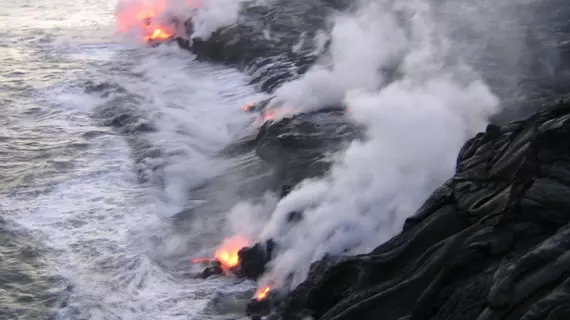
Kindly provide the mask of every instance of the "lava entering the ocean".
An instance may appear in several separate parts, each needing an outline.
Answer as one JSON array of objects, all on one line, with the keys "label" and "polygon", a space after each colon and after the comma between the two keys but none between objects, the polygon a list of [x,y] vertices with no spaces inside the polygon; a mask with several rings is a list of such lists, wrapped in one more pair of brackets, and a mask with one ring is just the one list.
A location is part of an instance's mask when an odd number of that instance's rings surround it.
[{"label": "lava entering the ocean", "polygon": [[197,258],[191,259],[192,263],[205,263],[218,262],[222,270],[225,272],[232,271],[230,270],[238,267],[240,262],[238,252],[242,249],[250,245],[250,241],[246,238],[242,236],[237,235],[230,238],[225,239],[220,246],[216,249],[215,253],[214,258]]},{"label": "lava entering the ocean", "polygon": [[145,36],[144,39],[148,41],[159,40],[167,40],[173,37],[173,35],[168,32],[163,30],[163,28],[159,27],[157,28],[155,28],[150,35]]},{"label": "lava entering the ocean", "polygon": [[246,247],[250,245],[250,241],[244,237],[240,235],[225,239],[220,247],[215,251],[215,257],[221,264],[223,271],[227,271],[238,266],[240,261],[238,253],[241,249]]},{"label": "lava entering the ocean", "polygon": [[[189,18],[182,13],[200,6],[200,2],[195,0],[187,0],[184,4],[170,0],[122,0],[117,7],[116,16],[118,31],[122,33],[132,32],[134,31],[139,33],[141,38],[146,41],[163,41],[171,39],[175,37],[177,32],[176,24]],[[175,3],[179,6],[174,7]]]},{"label": "lava entering the ocean", "polygon": [[267,286],[263,287],[260,287],[262,288],[258,289],[255,295],[255,299],[259,301],[266,299],[271,289],[271,287]]}]

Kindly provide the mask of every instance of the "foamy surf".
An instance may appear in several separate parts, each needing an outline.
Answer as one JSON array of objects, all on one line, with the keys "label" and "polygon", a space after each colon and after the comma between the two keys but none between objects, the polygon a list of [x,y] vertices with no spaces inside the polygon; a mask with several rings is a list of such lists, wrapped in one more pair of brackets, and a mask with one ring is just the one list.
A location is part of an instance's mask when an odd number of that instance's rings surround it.
[{"label": "foamy surf", "polygon": [[[190,188],[222,172],[228,164],[215,159],[214,155],[248,125],[250,120],[240,107],[258,98],[254,90],[246,85],[247,79],[236,71],[192,61],[192,56],[172,45],[151,49],[130,44],[126,45],[112,41],[106,44],[65,37],[43,46],[55,53],[86,68],[69,70],[65,83],[44,89],[38,99],[50,105],[53,121],[85,146],[65,178],[51,182],[50,190],[29,196],[15,194],[2,199],[2,206],[11,209],[9,219],[41,241],[46,248],[47,272],[64,280],[54,290],[59,296],[54,318],[60,319],[204,319],[204,313],[213,318],[224,314],[243,315],[243,304],[231,302],[240,296],[251,298],[253,287],[252,283],[236,283],[231,279],[197,280],[193,277],[201,268],[190,263],[191,258],[202,250],[209,251],[227,235],[220,233],[199,243],[189,243],[188,238],[173,231],[171,216],[186,207]],[[138,136],[161,150],[161,170],[155,173],[164,181],[163,188],[138,182],[132,146],[128,139],[99,124],[98,112],[106,108],[121,108],[122,104],[110,106],[120,94],[127,103],[135,104],[156,130]],[[235,297],[220,302],[216,297],[230,293]],[[89,90],[84,90],[84,83],[89,83]]]}]

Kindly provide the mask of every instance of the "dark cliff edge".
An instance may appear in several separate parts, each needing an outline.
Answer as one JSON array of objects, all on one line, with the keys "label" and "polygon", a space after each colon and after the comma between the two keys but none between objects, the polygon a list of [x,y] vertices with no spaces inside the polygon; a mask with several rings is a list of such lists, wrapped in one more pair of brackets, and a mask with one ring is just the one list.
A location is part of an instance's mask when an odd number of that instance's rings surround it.
[{"label": "dark cliff edge", "polygon": [[[567,10],[551,10],[558,0],[549,0],[539,5],[548,13],[541,15],[549,23],[539,23],[525,31],[525,36],[535,51],[515,66],[523,74],[516,87],[525,93],[507,91],[509,73],[494,67],[510,57],[496,56],[492,50],[471,52],[484,77],[505,104],[514,106],[492,120],[503,125],[489,125],[486,131],[467,141],[457,159],[456,174],[440,187],[406,223],[401,233],[368,254],[349,257],[329,257],[314,264],[305,282],[283,296],[276,290],[262,301],[253,300],[247,309],[254,320],[262,316],[286,320],[306,319],[337,320],[363,319],[402,320],[437,319],[485,320],[498,319],[570,319],[570,177],[570,103],[552,101],[567,97],[568,69],[567,56],[568,31]],[[290,51],[291,45],[299,40],[304,31],[330,28],[326,19],[333,11],[347,9],[325,0],[295,4],[294,10],[258,7],[244,9],[245,21],[215,32],[209,40],[195,42],[190,49],[200,58],[236,65],[250,74],[261,90],[271,93],[282,84],[303,74],[319,57],[310,45],[297,52]],[[339,112],[320,111],[314,114],[303,114],[266,124],[243,145],[276,170],[275,186],[284,195],[296,184],[306,178],[324,174],[329,166],[322,156],[326,151],[339,151],[345,143],[362,137],[360,130]],[[270,240],[241,250],[238,274],[251,279],[259,278],[279,244]],[[329,134],[318,121],[323,121],[325,128],[343,125],[343,135]],[[293,224],[304,216],[302,212],[292,212],[288,222]],[[262,31],[268,27],[276,32],[274,38],[268,41]],[[300,29],[292,29],[289,23],[294,16],[302,23]],[[530,117],[509,123],[513,118]]]},{"label": "dark cliff edge", "polygon": [[268,308],[259,307],[262,302],[253,301],[248,308],[254,319],[272,309],[272,315],[277,319],[304,319],[308,316],[319,320],[378,319],[388,320],[441,319],[483,320],[500,319],[544,320],[549,319],[570,319],[570,103],[562,103],[525,119],[502,126],[489,125],[487,130],[466,142],[458,157],[455,175],[436,191],[414,215],[407,220],[401,233],[368,254],[349,257],[328,258],[314,264],[306,281]]},{"label": "dark cliff edge", "polygon": [[[276,0],[270,5],[247,2],[242,3],[240,18],[236,23],[219,29],[214,32],[206,40],[196,36],[187,44],[182,46],[193,52],[198,60],[219,62],[234,66],[251,75],[251,84],[255,84],[259,90],[271,93],[285,82],[293,80],[304,74],[318,59],[331,42],[326,36],[332,27],[329,17],[335,13],[346,10],[351,6],[351,1],[341,0],[317,0],[313,1],[295,0]],[[319,34],[324,35],[322,44],[315,43],[314,38]],[[194,29],[193,23],[190,19],[187,24],[189,27],[188,34],[192,34]]]}]

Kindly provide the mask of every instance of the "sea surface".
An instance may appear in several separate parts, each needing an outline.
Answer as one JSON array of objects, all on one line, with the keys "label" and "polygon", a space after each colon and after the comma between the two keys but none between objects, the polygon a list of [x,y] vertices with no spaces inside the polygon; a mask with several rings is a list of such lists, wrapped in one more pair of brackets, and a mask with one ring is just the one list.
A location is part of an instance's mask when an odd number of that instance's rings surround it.
[{"label": "sea surface", "polygon": [[[255,98],[254,89],[246,85],[248,79],[236,71],[196,62],[190,54],[172,46],[148,48],[115,36],[114,0],[45,1],[2,0],[0,6],[0,319],[13,320],[71,319],[128,320],[238,318],[242,310],[227,303],[216,306],[217,297],[226,294],[250,298],[255,285],[222,278],[205,281],[193,279],[191,274],[200,270],[190,264],[190,257],[198,253],[191,250],[208,250],[225,236],[200,238],[201,243],[188,243],[188,239],[175,235],[170,217],[184,207],[186,190],[220,171],[222,165],[210,156],[230,141],[248,121],[240,107]],[[105,123],[105,114],[134,109],[154,124],[152,132],[123,132]],[[145,156],[150,151],[161,155],[153,157]],[[151,175],[160,166],[160,175]]]}]

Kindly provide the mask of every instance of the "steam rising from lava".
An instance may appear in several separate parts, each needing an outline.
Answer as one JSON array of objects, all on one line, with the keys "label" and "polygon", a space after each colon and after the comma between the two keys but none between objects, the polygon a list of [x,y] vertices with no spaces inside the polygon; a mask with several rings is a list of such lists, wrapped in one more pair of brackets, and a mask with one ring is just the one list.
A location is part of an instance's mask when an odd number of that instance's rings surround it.
[{"label": "steam rising from lava", "polygon": [[[454,46],[437,27],[446,17],[434,17],[433,9],[427,0],[363,0],[357,13],[336,16],[328,64],[314,66],[305,76],[286,84],[277,91],[275,101],[304,109],[344,103],[350,107],[352,119],[368,127],[368,141],[353,143],[338,159],[330,174],[322,179],[305,181],[280,202],[267,205],[241,203],[230,212],[231,229],[237,234],[260,235],[259,240],[271,238],[278,242],[279,249],[255,296],[260,300],[266,298],[272,287],[292,287],[304,280],[311,262],[320,259],[326,254],[365,253],[400,231],[404,220],[418,208],[430,193],[453,173],[457,153],[465,140],[484,128],[490,116],[500,111],[499,101],[474,70],[455,55],[450,54]],[[193,17],[195,35],[206,39],[212,31],[237,19],[240,0],[206,0],[190,3],[172,0],[153,0],[148,12],[145,1],[123,0],[117,11],[119,29],[125,32],[136,26],[151,12],[154,18],[175,14],[180,18]],[[226,271],[239,264],[238,251],[252,242],[239,236],[225,240],[216,252],[215,257]],[[485,17],[475,17],[473,13],[456,10],[454,19],[486,22]],[[286,223],[288,214],[293,211],[304,212],[304,219],[293,227]],[[258,217],[262,209],[271,216],[269,223]],[[513,37],[506,37],[511,41],[504,46],[520,48]],[[171,10],[177,5],[182,6],[183,10]]]},{"label": "steam rising from lava", "polygon": [[[353,120],[367,126],[367,140],[353,143],[344,153],[339,155],[336,164],[328,175],[322,179],[305,181],[283,199],[269,213],[271,220],[262,226],[260,240],[275,239],[279,248],[269,270],[260,282],[260,289],[269,284],[285,289],[292,288],[305,279],[311,263],[328,255],[367,253],[400,231],[404,221],[422,204],[432,191],[453,174],[457,153],[466,140],[485,127],[490,117],[500,111],[499,101],[475,70],[451,53],[453,45],[439,28],[444,17],[436,17],[428,1],[418,0],[382,1],[361,1],[361,7],[356,14],[346,14],[336,17],[329,57],[330,64],[314,66],[305,76],[284,85],[277,92],[276,102],[307,108],[344,103],[350,107]],[[287,217],[292,211],[304,212],[303,220],[293,226],[287,223]],[[242,215],[248,213],[241,208],[232,213]],[[473,13],[457,11],[457,15]]]},{"label": "steam rising from lava", "polygon": [[213,31],[221,27],[229,25],[235,22],[238,18],[240,5],[243,0],[119,0],[115,12],[117,23],[118,31],[123,34],[135,34],[142,39],[147,40],[170,38],[175,32],[171,22],[171,18],[177,18],[181,23],[192,17],[194,34],[190,36],[207,39]]},{"label": "steam rising from lava", "polygon": [[238,266],[240,261],[238,254],[239,250],[252,244],[250,241],[244,237],[238,235],[224,240],[220,247],[216,250],[215,255],[216,260],[220,262],[223,270],[227,271]]}]

